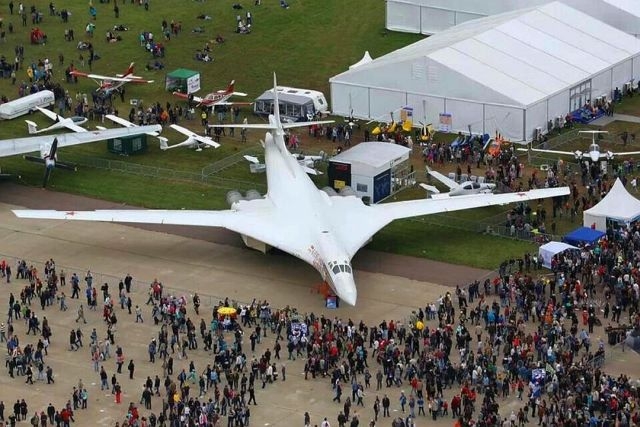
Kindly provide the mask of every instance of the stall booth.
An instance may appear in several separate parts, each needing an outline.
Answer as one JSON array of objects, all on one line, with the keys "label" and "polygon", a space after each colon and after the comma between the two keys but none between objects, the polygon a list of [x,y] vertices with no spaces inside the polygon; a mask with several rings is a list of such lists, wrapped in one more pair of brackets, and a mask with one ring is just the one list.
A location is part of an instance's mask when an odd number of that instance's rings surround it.
[{"label": "stall booth", "polygon": [[555,255],[562,253],[568,250],[574,249],[574,250],[578,249],[576,246],[570,245],[566,243],[553,241],[543,245],[539,247],[539,256],[541,256],[543,260],[543,266],[550,269],[552,260]]},{"label": "stall booth", "polygon": [[172,92],[179,92],[189,94],[194,93],[200,90],[200,73],[196,71],[181,68],[173,71],[167,74],[165,80],[165,90]]},{"label": "stall booth", "polygon": [[386,142],[363,142],[329,159],[328,173],[329,187],[343,195],[354,195],[372,203],[378,203],[390,195],[402,189],[415,183],[409,159],[410,149],[398,144]]},{"label": "stall booth", "polygon": [[603,237],[606,235],[605,232],[587,227],[579,227],[563,237],[563,242],[572,245],[580,247],[586,245],[592,245],[596,243]]},{"label": "stall booth", "polygon": [[604,198],[597,204],[591,208],[583,212],[583,226],[591,228],[601,231],[606,232],[608,227],[617,228],[620,226],[628,226],[640,219],[640,201],[628,192],[619,178],[617,180]]}]

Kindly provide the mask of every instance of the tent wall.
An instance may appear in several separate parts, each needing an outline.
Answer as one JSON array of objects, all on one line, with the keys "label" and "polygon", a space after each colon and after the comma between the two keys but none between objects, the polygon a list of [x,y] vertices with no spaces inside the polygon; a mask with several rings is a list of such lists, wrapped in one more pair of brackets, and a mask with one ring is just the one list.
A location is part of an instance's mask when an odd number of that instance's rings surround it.
[{"label": "tent wall", "polygon": [[490,104],[452,98],[432,96],[400,91],[368,88],[339,82],[331,82],[331,110],[335,115],[349,116],[352,108],[354,117],[370,120],[389,120],[389,112],[405,106],[413,107],[414,124],[419,126],[419,121],[425,121],[424,107],[426,106],[426,123],[432,123],[437,129],[439,121],[439,115],[446,112],[452,114],[452,132],[468,132],[470,126],[473,133],[488,133],[492,135],[498,132],[507,138],[516,141],[524,140],[524,110],[520,107]]},{"label": "tent wall", "polygon": [[409,2],[389,0],[387,1],[386,16],[386,28],[395,31],[414,33],[421,33],[421,11],[419,6]]},{"label": "tent wall", "polygon": [[[547,3],[552,0],[494,0],[483,2],[471,0],[387,0],[386,15],[386,27],[391,30],[415,33],[434,34],[455,25],[474,19],[527,7],[535,6]],[[626,11],[624,5],[619,4],[616,0],[559,0],[564,3],[636,37],[640,37],[640,6],[633,4]]]},{"label": "tent wall", "polygon": [[606,231],[606,223],[607,219],[606,216],[591,215],[584,211],[583,216],[583,227],[590,227],[595,223],[595,230]]}]

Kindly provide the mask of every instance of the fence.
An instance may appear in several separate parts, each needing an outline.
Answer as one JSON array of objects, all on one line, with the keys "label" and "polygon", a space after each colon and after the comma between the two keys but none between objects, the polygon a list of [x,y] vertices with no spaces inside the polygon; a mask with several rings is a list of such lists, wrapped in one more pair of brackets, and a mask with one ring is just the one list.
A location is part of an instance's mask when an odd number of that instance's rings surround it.
[{"label": "fence", "polygon": [[[266,191],[266,186],[259,183],[235,179],[221,177],[214,174],[204,175],[202,171],[200,172],[183,171],[167,168],[139,164],[118,160],[113,160],[86,156],[68,155],[69,160],[81,166],[86,167],[100,169],[141,176],[148,177],[182,181],[189,181],[208,184],[218,188],[230,190],[234,189],[243,190],[255,189],[262,192]],[[234,162],[225,167],[229,167],[238,162],[235,158]],[[216,171],[220,172],[221,168]]]}]

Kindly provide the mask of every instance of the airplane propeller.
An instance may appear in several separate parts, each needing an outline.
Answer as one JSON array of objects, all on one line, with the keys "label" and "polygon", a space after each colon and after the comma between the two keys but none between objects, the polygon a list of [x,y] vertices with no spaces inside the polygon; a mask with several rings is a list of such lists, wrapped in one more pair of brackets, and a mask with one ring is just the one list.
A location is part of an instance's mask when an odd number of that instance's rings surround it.
[{"label": "airplane propeller", "polygon": [[55,166],[58,144],[58,139],[54,138],[53,142],[50,149],[49,154],[45,156],[44,160],[45,162],[45,172],[43,180],[43,183],[42,187],[46,189],[51,173]]}]

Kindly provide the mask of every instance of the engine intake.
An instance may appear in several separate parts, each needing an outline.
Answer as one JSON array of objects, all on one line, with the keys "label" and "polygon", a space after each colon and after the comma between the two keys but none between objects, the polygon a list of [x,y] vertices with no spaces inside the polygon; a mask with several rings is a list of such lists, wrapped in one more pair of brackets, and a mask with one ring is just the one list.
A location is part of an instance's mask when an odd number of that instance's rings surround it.
[{"label": "engine intake", "polygon": [[260,199],[263,197],[262,196],[257,190],[253,189],[247,191],[245,196],[245,200],[253,200]]},{"label": "engine intake", "polygon": [[332,187],[326,186],[320,190],[324,192],[330,197],[337,196],[338,194]]},{"label": "engine intake", "polygon": [[226,196],[226,200],[229,206],[231,207],[238,202],[245,199],[242,195],[238,190],[232,190],[228,192]]},{"label": "engine intake", "polygon": [[352,196],[356,196],[356,192],[349,186],[345,186],[341,189],[340,190],[340,195],[344,197]]}]

